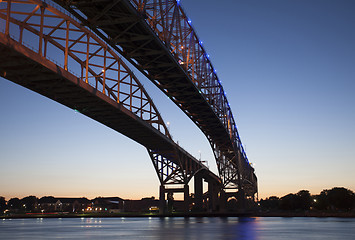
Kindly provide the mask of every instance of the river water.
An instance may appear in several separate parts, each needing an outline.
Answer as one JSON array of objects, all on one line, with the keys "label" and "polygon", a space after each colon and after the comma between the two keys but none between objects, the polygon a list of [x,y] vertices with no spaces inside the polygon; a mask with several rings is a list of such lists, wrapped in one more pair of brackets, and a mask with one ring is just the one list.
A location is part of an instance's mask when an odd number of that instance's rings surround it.
[{"label": "river water", "polygon": [[221,239],[256,240],[300,240],[304,239],[339,240],[355,239],[355,218],[281,218],[277,217],[239,218],[235,217],[225,218],[204,218],[56,218],[10,219],[0,219],[0,240],[15,239],[77,239],[123,239],[127,240],[134,239],[144,239],[173,240],[184,239],[199,240],[212,239],[217,240]]}]

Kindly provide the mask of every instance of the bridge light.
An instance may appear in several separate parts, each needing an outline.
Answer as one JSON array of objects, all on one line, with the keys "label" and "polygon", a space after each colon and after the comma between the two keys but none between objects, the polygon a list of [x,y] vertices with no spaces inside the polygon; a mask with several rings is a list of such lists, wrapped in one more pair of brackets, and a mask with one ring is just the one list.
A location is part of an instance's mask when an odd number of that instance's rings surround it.
[{"label": "bridge light", "polygon": [[199,41],[199,44],[202,45],[204,43],[201,41]]},{"label": "bridge light", "polygon": [[188,18],[188,23],[191,24],[191,20],[189,19]]}]

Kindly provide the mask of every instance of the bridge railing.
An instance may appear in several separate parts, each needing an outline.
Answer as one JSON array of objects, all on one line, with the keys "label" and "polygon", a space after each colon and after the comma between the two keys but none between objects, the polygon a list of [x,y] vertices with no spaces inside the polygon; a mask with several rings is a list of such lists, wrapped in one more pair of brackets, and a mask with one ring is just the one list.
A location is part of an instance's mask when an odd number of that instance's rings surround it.
[{"label": "bridge railing", "polygon": [[207,53],[192,26],[191,21],[186,15],[180,5],[180,0],[130,0],[131,4],[143,15],[146,21],[169,50],[192,80],[195,85],[211,106],[215,113],[223,124],[230,136],[231,141],[240,152],[247,168],[251,168],[245,151],[239,136],[236,124],[225,92]]},{"label": "bridge railing", "polygon": [[0,3],[0,30],[8,36],[65,70],[77,76],[82,82],[90,85],[130,111],[170,138],[171,137],[165,124],[155,106],[140,82],[128,67],[112,49],[108,45],[92,32],[77,21],[50,5],[46,2],[38,0],[5,0]]}]

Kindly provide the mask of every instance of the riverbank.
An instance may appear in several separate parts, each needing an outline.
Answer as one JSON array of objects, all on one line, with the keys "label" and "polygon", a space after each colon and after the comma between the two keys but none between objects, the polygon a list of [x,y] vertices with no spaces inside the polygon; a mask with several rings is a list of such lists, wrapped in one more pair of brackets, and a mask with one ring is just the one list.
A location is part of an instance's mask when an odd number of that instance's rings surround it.
[{"label": "riverbank", "polygon": [[35,213],[31,214],[13,214],[4,216],[0,216],[0,219],[7,219],[30,218],[113,218],[117,217],[132,218],[140,218],[153,217],[157,218],[166,217],[255,217],[255,214],[245,213],[186,213],[170,213],[166,214],[152,213],[89,213],[85,214],[77,213],[54,213],[48,214]]},{"label": "riverbank", "polygon": [[220,213],[171,213],[167,214],[151,213],[141,213],[137,212],[125,213],[25,213],[9,214],[0,216],[1,219],[7,219],[30,218],[113,218],[117,217],[132,218],[159,217],[157,218],[166,217],[324,217],[355,218],[355,212],[314,212],[310,211],[306,212],[283,212],[248,212]]},{"label": "riverbank", "polygon": [[256,214],[259,217],[330,217],[349,218],[355,218],[355,212],[339,212],[323,211],[325,212],[319,211],[313,211],[295,212],[278,211],[276,212],[260,212]]}]

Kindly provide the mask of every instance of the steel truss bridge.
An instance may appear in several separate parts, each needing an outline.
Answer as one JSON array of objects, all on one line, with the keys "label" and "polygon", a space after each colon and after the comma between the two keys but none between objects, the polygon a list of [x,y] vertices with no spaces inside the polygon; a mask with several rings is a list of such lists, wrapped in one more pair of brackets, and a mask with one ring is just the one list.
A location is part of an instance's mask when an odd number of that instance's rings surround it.
[{"label": "steel truss bridge", "polygon": [[[225,209],[226,197],[235,195],[243,207],[246,198],[254,200],[257,190],[257,178],[242,145],[231,109],[220,81],[207,54],[178,1],[174,0],[58,0],[51,1],[32,0],[2,0],[0,4],[0,76],[34,91],[75,110],[125,135],[146,147],[160,181],[160,211],[165,212],[166,193],[183,192],[186,205],[184,210],[189,211],[190,200],[188,183],[194,178],[195,192],[194,203],[198,211],[207,201],[209,210]],[[206,136],[213,150],[217,165],[219,176],[210,171],[207,167],[174,142],[158,110],[142,85],[120,56],[122,56],[139,70],[163,92],[196,124]],[[209,183],[207,193],[203,194],[202,179]]]}]

